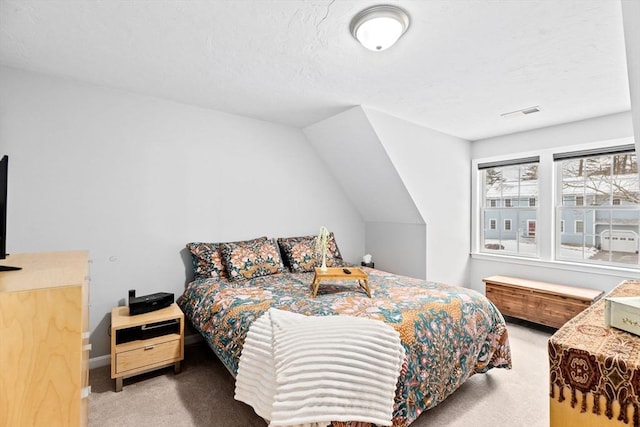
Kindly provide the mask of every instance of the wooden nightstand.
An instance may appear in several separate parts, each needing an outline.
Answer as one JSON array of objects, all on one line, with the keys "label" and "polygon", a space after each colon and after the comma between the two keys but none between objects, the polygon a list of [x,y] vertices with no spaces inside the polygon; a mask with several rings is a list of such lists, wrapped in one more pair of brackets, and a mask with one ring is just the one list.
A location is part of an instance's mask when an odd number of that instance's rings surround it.
[{"label": "wooden nightstand", "polygon": [[125,306],[113,307],[112,312],[110,334],[111,332],[111,378],[116,380],[115,390],[121,392],[124,378],[171,365],[173,364],[175,373],[180,372],[180,364],[184,357],[184,316],[179,307],[174,303],[170,306],[160,310],[133,316],[129,316],[129,307]]}]

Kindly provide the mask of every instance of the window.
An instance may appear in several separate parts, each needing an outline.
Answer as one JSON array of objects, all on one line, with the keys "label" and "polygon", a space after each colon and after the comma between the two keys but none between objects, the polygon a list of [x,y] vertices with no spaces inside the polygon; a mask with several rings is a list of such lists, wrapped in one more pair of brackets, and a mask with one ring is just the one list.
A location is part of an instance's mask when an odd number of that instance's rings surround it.
[{"label": "window", "polygon": [[[537,256],[537,243],[535,229],[535,222],[537,218],[538,172],[539,158],[533,157],[511,161],[486,163],[478,165],[482,187],[482,230],[480,250],[484,252],[511,254],[516,254],[526,256]],[[530,221],[534,221],[533,232],[531,234]],[[502,226],[501,231],[496,225],[501,222]]]},{"label": "window", "polygon": [[473,197],[476,202],[477,218],[472,224],[475,255],[506,255],[517,258],[537,258],[542,262],[571,261],[560,268],[570,269],[577,263],[595,268],[601,266],[633,268],[640,272],[640,184],[635,146],[630,138],[602,142],[602,144],[588,143],[571,152],[560,152],[552,147],[524,154],[512,159],[483,159],[473,161],[479,172],[473,176]]},{"label": "window", "polygon": [[528,220],[527,223],[527,236],[530,237],[535,237],[536,231],[536,221],[534,220]]},{"label": "window", "polygon": [[633,147],[623,146],[605,150],[594,150],[554,155],[558,179],[558,197],[556,211],[559,220],[571,220],[574,224],[574,230],[566,230],[561,236],[556,236],[556,257],[560,260],[568,260],[596,264],[633,264],[638,266],[638,247],[636,243],[637,237],[640,232],[640,185],[636,157]]}]

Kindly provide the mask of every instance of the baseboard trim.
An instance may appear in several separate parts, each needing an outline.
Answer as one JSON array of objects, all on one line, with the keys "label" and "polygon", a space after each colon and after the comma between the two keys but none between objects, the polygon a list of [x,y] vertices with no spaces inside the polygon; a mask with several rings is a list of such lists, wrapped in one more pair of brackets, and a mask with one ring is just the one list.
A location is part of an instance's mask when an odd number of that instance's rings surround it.
[{"label": "baseboard trim", "polygon": [[108,366],[110,365],[111,357],[109,354],[107,355],[99,356],[92,358],[90,358],[89,363],[89,367],[90,369],[94,369],[99,367]]}]

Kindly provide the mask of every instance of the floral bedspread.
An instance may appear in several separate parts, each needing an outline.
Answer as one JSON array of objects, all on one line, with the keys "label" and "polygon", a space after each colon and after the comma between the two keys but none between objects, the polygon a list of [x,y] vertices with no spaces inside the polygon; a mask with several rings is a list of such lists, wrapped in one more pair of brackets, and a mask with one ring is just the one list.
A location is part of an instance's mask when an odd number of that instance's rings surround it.
[{"label": "floral bedspread", "polygon": [[[502,316],[489,300],[477,292],[469,289],[395,275],[378,270],[363,268],[368,274],[372,298],[368,298],[363,289],[351,280],[321,283],[316,299],[311,296],[310,286],[314,273],[285,273],[255,278],[244,282],[230,282],[225,279],[201,279],[190,283],[177,301],[186,316],[203,336],[220,359],[235,376],[242,347],[250,324],[271,307],[308,315],[345,315],[366,317],[386,322],[399,332],[406,354],[396,391],[393,426],[408,426],[425,410],[435,406],[456,390],[472,374],[485,372],[492,368],[511,368],[511,358],[507,330]],[[334,423],[334,426],[345,426],[349,423]]]}]

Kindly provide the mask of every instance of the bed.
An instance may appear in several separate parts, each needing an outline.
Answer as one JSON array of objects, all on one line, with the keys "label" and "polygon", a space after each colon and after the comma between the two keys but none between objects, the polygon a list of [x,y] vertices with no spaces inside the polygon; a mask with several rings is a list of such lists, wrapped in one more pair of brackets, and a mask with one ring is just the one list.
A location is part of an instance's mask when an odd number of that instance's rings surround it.
[{"label": "bed", "polygon": [[[344,281],[323,283],[314,299],[310,287],[313,277],[312,235],[297,238],[252,240],[248,250],[246,242],[219,243],[191,243],[187,245],[193,256],[196,279],[187,285],[177,302],[187,318],[235,378],[242,349],[250,325],[271,307],[310,316],[345,315],[375,319],[386,323],[398,331],[406,354],[399,377],[394,401],[393,426],[408,426],[424,411],[439,404],[473,374],[486,372],[493,368],[511,368],[511,358],[507,330],[502,315],[488,299],[473,290],[401,276],[370,268],[361,267],[368,275],[371,298],[358,286]],[[344,264],[331,235],[333,249],[326,265],[335,266]],[[334,423],[333,426],[347,427],[351,423]]]}]

